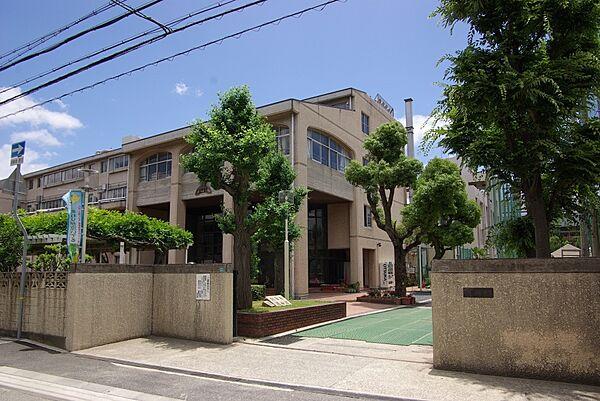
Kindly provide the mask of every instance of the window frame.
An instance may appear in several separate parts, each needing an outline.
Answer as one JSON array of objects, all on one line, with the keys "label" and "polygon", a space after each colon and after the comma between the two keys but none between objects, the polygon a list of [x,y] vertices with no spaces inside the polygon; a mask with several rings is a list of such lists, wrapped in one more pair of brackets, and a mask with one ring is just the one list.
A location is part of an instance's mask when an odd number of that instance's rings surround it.
[{"label": "window frame", "polygon": [[363,226],[367,228],[372,228],[373,226],[373,216],[372,214],[370,205],[364,205],[363,210]]},{"label": "window frame", "polygon": [[[140,164],[138,172],[139,172],[139,182],[146,182],[157,181],[163,179],[170,178],[172,174],[172,152],[159,152],[151,155],[144,159]],[[161,177],[160,173],[160,169],[164,170]]]},{"label": "window frame", "polygon": [[[284,125],[274,125],[273,128],[276,134],[276,138],[278,149],[285,155],[289,155],[291,152],[291,139],[290,130],[288,126]],[[287,147],[282,146],[284,141],[286,143]]]},{"label": "window frame", "polygon": [[[326,134],[315,129],[309,128],[307,134],[308,157],[318,163],[329,167],[339,172],[343,173],[352,158],[350,150],[339,141]],[[332,160],[335,159],[335,165],[332,165]]]},{"label": "window frame", "polygon": [[370,116],[363,112],[361,112],[361,129],[364,134],[368,135],[370,132]]}]

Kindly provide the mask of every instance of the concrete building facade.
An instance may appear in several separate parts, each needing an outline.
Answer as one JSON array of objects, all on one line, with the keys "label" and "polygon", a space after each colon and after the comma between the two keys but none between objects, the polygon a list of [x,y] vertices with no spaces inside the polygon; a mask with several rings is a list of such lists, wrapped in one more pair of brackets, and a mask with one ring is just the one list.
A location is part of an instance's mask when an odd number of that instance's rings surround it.
[{"label": "concrete building facade", "polygon": [[[360,282],[360,287],[378,287],[380,282],[379,265],[393,260],[393,248],[386,234],[377,228],[372,220],[365,193],[346,181],[343,171],[350,160],[363,160],[365,154],[363,143],[368,134],[382,124],[394,119],[393,111],[379,95],[375,100],[363,91],[350,88],[301,100],[289,99],[257,108],[275,128],[280,149],[288,156],[297,174],[295,185],[308,188],[310,192],[296,218],[304,234],[294,245],[291,278],[294,294],[300,297],[306,295],[310,289],[333,284]],[[147,251],[133,251],[127,255],[129,263],[233,263],[233,238],[229,235],[222,235],[213,216],[220,212],[222,206],[231,207],[232,199],[224,191],[212,189],[209,183],[199,183],[194,173],[184,171],[179,162],[180,156],[192,150],[184,139],[190,126],[144,138],[125,137],[120,148],[96,153],[91,156],[25,175],[27,194],[22,206],[31,212],[62,207],[61,196],[70,189],[82,187],[84,178],[77,168],[90,168],[100,172],[92,182],[97,189],[90,194],[90,202],[104,208],[135,211],[158,218],[187,229],[194,234],[194,245],[187,250],[171,251],[166,259]],[[276,256],[265,255],[261,280],[273,286]],[[406,191],[402,190],[396,197],[394,213],[398,215],[406,200]]]}]

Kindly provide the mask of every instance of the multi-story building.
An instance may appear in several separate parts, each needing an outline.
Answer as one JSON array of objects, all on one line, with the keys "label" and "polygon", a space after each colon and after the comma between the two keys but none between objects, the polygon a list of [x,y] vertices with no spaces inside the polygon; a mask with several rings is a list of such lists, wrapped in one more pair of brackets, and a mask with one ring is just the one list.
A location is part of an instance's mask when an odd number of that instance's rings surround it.
[{"label": "multi-story building", "polygon": [[[295,296],[307,295],[310,287],[332,284],[359,282],[361,287],[379,287],[379,264],[393,260],[393,248],[386,234],[374,226],[364,191],[354,187],[344,178],[344,170],[350,160],[364,160],[363,140],[378,126],[394,119],[393,109],[378,96],[376,101],[362,91],[350,88],[301,100],[288,99],[257,108],[275,128],[280,149],[288,156],[297,174],[295,185],[308,188],[310,192],[297,216],[297,223],[303,228],[303,236],[295,243],[292,261],[292,279]],[[179,162],[180,156],[192,150],[184,139],[190,126],[144,138],[126,136],[118,149],[97,152],[93,155],[25,175],[27,191],[24,207],[29,211],[62,207],[61,197],[70,189],[83,186],[83,174],[77,169],[84,168],[98,170],[97,190],[91,194],[91,201],[104,208],[135,211],[164,220],[192,231],[195,243],[187,250],[171,250],[165,262],[149,251],[133,251],[127,255],[131,263],[167,262],[172,263],[233,263],[233,241],[231,236],[222,234],[213,218],[223,206],[230,207],[233,201],[224,191],[211,189],[210,184],[199,183],[195,174],[184,171]],[[407,200],[404,189],[396,198],[394,212],[398,213]]]}]

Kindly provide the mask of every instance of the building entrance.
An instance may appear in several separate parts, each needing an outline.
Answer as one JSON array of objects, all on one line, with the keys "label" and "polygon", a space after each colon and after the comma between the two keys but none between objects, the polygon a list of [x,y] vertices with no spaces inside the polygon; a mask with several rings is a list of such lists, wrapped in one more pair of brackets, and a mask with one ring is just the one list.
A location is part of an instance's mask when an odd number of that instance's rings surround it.
[{"label": "building entrance", "polygon": [[217,205],[210,207],[188,208],[186,218],[186,229],[192,233],[194,237],[194,242],[188,251],[188,262],[203,264],[212,263],[222,263],[223,239],[223,234],[216,222],[215,215],[220,214],[220,209]]},{"label": "building entrance", "polygon": [[349,251],[346,249],[338,249],[332,250],[328,249],[327,205],[313,205],[309,204],[308,217],[308,250],[309,272],[309,287],[318,287],[324,284],[332,284],[336,285],[345,282],[345,267],[349,259]]}]

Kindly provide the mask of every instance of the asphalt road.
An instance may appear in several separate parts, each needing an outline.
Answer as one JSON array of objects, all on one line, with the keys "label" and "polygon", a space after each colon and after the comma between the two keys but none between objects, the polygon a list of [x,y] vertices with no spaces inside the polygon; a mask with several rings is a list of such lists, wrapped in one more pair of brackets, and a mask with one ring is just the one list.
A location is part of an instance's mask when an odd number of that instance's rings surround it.
[{"label": "asphalt road", "polygon": [[[96,385],[102,385],[106,392],[116,395],[122,389],[141,393],[143,399],[151,400],[164,397],[186,400],[238,400],[251,401],[255,400],[334,401],[346,401],[358,399],[323,394],[232,382],[131,367],[35,347],[28,344],[12,342],[0,342],[0,401],[17,401],[71,399],[80,399]],[[51,382],[56,386],[56,390],[52,387],[43,387]],[[261,358],[258,351],[256,357]]]}]

